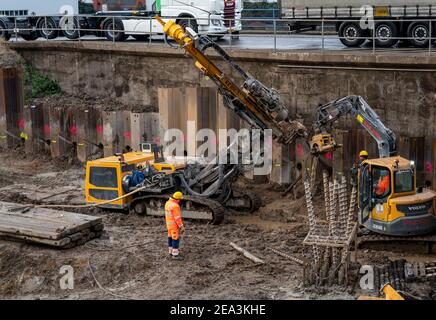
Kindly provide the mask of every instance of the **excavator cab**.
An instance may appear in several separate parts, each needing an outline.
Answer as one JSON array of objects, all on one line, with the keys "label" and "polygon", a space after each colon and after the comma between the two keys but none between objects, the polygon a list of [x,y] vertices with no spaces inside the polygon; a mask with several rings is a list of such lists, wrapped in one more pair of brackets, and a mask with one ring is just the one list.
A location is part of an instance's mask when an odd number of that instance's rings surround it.
[{"label": "excavator cab", "polygon": [[[85,185],[86,201],[89,204],[102,204],[99,206],[103,208],[120,209],[127,209],[135,196],[130,196],[126,197],[125,195],[132,191],[131,186],[134,190],[136,180],[131,178],[135,171],[141,171],[144,175],[151,176],[158,174],[168,176],[168,178],[159,187],[172,187],[170,176],[179,170],[182,170],[187,166],[182,162],[166,160],[163,155],[162,147],[152,142],[146,142],[141,144],[141,151],[130,152],[107,157],[87,162],[86,169],[86,181]],[[119,199],[108,204],[107,202],[113,199]]]},{"label": "excavator cab", "polygon": [[417,192],[416,183],[416,172],[413,161],[410,161],[401,157],[389,157],[363,161],[359,170],[358,180],[359,196],[358,194],[359,214],[359,223],[363,225],[368,229],[377,233],[389,235],[400,236],[417,235],[429,233],[436,230],[436,217],[435,206],[436,192],[427,189]]}]

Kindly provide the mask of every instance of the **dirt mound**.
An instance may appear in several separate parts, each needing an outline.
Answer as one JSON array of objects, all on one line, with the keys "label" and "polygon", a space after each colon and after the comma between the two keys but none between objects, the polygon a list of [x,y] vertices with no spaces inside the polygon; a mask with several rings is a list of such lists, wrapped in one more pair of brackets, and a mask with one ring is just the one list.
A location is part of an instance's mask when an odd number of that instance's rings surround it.
[{"label": "dirt mound", "polygon": [[12,50],[7,47],[6,42],[2,41],[0,41],[0,68],[9,68],[16,67],[21,64],[22,59],[20,55],[16,52]]}]

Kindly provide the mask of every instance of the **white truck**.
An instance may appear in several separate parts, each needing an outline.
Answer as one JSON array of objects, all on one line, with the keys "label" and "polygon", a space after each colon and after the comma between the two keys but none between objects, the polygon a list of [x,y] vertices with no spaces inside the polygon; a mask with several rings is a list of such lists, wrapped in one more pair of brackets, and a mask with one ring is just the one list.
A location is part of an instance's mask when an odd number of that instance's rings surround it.
[{"label": "white truck", "polygon": [[[195,31],[199,33],[212,35],[218,38],[223,36],[228,33],[237,34],[241,29],[241,22],[242,0],[155,0],[150,1],[138,0],[125,1],[126,5],[120,0],[118,4],[113,4],[114,0],[94,0],[94,8],[97,10],[96,17],[105,17],[105,20],[93,24],[99,26],[104,34],[109,40],[121,41],[131,36],[139,40],[146,40],[150,34],[163,34],[163,30],[161,25],[156,20],[152,19],[156,14],[160,15],[164,20],[173,19],[179,24],[191,27]],[[113,16],[123,16],[116,18],[112,18]],[[112,30],[114,30],[121,30],[118,32]]]},{"label": "white truck", "polygon": [[406,39],[413,47],[428,47],[430,43],[430,33],[433,38],[436,33],[436,0],[430,0],[303,0],[281,0],[281,16],[288,21],[291,30],[313,29],[322,24],[326,26],[333,25],[338,33],[341,42],[348,47],[358,47],[368,40],[375,39],[375,45],[379,47],[391,47],[395,45],[402,39]]},{"label": "white truck", "polygon": [[76,39],[85,34],[94,34],[98,36],[103,36],[112,41],[122,41],[131,36],[138,40],[146,40],[150,34],[163,34],[162,26],[152,18],[156,15],[160,15],[164,20],[173,19],[179,24],[191,27],[196,32],[213,36],[219,38],[228,33],[238,34],[241,29],[241,22],[242,0],[103,0],[93,0],[93,6],[96,13],[89,16],[71,16],[79,13],[78,0],[46,0],[42,1],[28,0],[0,0],[0,38],[9,39],[15,31],[26,40],[33,40],[41,36],[48,39],[55,39],[59,34],[71,39]]},{"label": "white truck", "polygon": [[56,38],[59,33],[59,22],[61,18],[65,13],[72,14],[79,14],[78,0],[46,0],[42,1],[28,0],[0,0],[0,38],[8,39],[15,29],[19,35],[28,40],[33,40],[41,36],[50,39]]}]

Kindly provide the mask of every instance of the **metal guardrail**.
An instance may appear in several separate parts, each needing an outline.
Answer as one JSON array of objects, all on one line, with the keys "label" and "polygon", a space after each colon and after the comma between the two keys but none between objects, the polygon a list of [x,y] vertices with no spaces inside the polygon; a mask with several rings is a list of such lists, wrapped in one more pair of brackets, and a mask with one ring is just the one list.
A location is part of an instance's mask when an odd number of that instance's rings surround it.
[{"label": "metal guardrail", "polygon": [[[377,47],[377,42],[384,39],[376,37],[376,33],[369,29],[370,36],[355,38],[365,40],[367,45],[356,48],[347,48],[339,42],[346,37],[339,37],[331,26],[340,22],[356,22],[356,20],[346,19],[289,19],[251,18],[221,19],[224,24],[231,25],[243,25],[240,32],[215,33],[211,32],[198,32],[216,38],[225,37],[225,43],[221,44],[229,49],[236,48],[244,48],[267,49],[275,52],[279,51],[297,49],[314,49],[323,51],[331,49],[371,50],[374,55],[377,51],[396,50],[411,50],[401,46],[395,46],[391,48]],[[6,30],[18,42],[20,34],[38,33],[47,34],[53,30],[61,34],[68,30],[72,33],[76,32],[81,35],[76,41],[92,40],[88,37],[82,38],[86,35],[95,34],[101,37],[106,36],[116,43],[116,36],[127,31],[118,27],[116,22],[123,19],[131,19],[144,20],[149,26],[149,31],[136,30],[133,36],[145,36],[149,45],[155,45],[154,36],[161,36],[162,33],[152,30],[152,17],[113,15],[76,15],[60,17],[55,16],[39,17],[34,16],[6,17],[10,22]],[[429,35],[421,40],[425,43],[429,43],[423,48],[412,48],[421,52],[427,51],[431,55],[434,50],[433,46],[436,39],[434,27],[436,19],[403,19],[402,22],[426,22],[429,27]],[[318,26],[308,34],[295,30],[291,30],[290,26],[299,23],[306,25]],[[261,30],[252,31],[243,27],[248,23],[262,23],[272,26]],[[81,27],[82,22],[101,23],[106,20],[105,26],[112,26],[108,28],[90,28],[88,23],[88,27]],[[35,21],[39,18],[44,19],[45,24],[39,27],[28,25],[23,27],[27,21]],[[67,24],[61,23],[54,28],[47,22],[51,19],[59,21],[59,17],[69,22]],[[183,20],[195,20],[198,26],[203,22],[211,25],[211,19],[205,19],[183,18]],[[391,38],[394,42],[411,40],[414,38],[397,36]],[[392,22],[392,18],[383,20],[376,20],[376,25],[385,22]],[[164,17],[176,20],[181,19],[177,17]],[[46,41],[54,41],[45,36]],[[239,37],[239,42],[234,38]],[[159,38],[160,44],[163,38]]]}]

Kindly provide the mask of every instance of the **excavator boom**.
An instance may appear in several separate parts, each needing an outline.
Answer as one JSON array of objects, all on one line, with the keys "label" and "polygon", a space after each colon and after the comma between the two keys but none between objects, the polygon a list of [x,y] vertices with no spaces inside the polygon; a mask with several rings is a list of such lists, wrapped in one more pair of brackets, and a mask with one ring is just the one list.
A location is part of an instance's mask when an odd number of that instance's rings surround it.
[{"label": "excavator boom", "polygon": [[396,137],[393,131],[386,127],[375,112],[361,96],[348,96],[343,98],[318,107],[316,114],[316,119],[314,125],[315,132],[318,133],[325,132],[329,130],[332,124],[340,118],[348,114],[353,115],[357,120],[377,142],[380,157],[382,158],[395,156],[397,154],[396,143]]},{"label": "excavator boom", "polygon": [[[281,143],[290,144],[299,136],[307,137],[307,130],[300,122],[291,120],[288,108],[284,104],[277,91],[264,85],[258,80],[252,77],[233,61],[221,47],[212,41],[206,36],[198,36],[193,31],[188,28],[184,29],[172,20],[165,22],[158,15],[154,18],[163,26],[165,34],[170,37],[180,45],[195,61],[195,66],[199,69],[216,84],[224,99],[225,106],[231,109],[250,124],[253,128],[264,129],[271,129],[274,137]],[[204,53],[209,48],[213,48],[242,78],[244,82],[241,88],[211,61]]]}]

